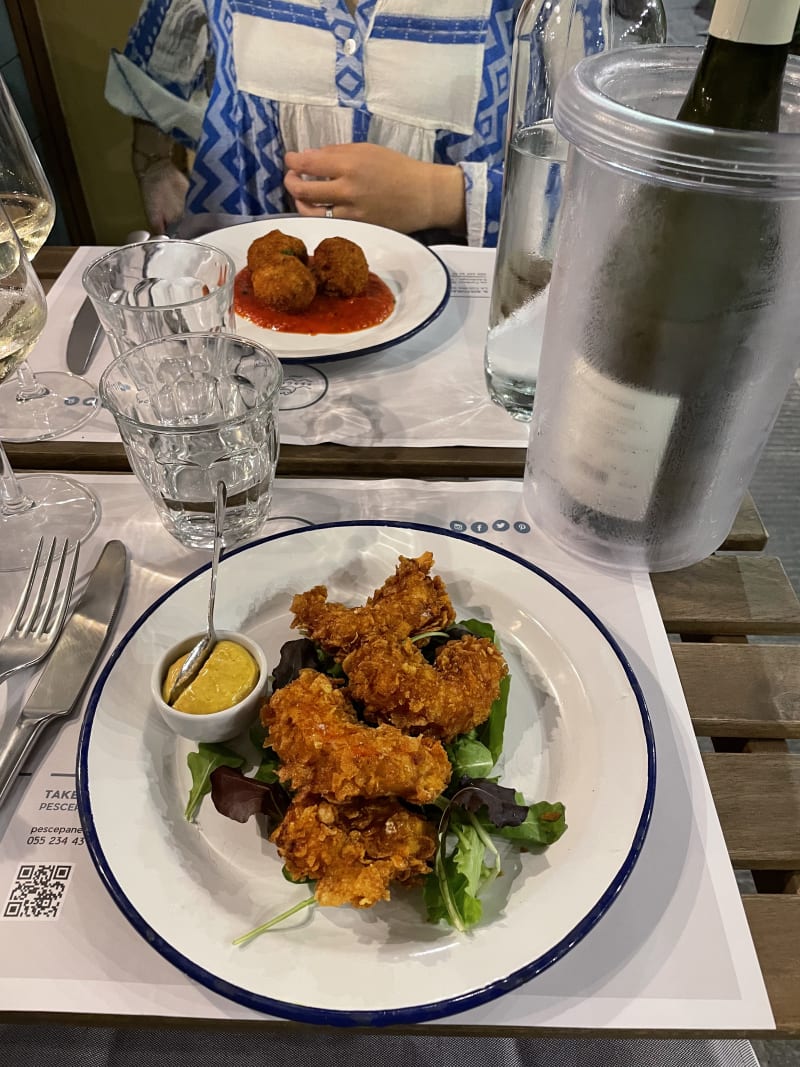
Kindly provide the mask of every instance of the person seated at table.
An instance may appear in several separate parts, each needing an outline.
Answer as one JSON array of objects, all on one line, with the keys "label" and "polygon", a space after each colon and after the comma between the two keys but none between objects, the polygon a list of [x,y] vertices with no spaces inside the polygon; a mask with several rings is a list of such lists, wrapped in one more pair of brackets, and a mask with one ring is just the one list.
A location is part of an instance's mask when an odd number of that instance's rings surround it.
[{"label": "person seated at table", "polygon": [[[244,6],[222,0],[207,8],[202,0],[145,0],[123,52],[111,51],[105,97],[113,106],[134,119],[133,161],[151,231],[162,234],[186,214],[262,215],[296,210],[300,215],[362,220],[407,233],[435,231],[435,239],[494,246],[497,240],[513,26],[522,0],[442,0],[434,6],[418,0],[297,0],[285,4]],[[190,176],[183,173],[173,159],[175,143],[196,153]],[[599,18],[600,0],[578,0],[586,24]]]}]

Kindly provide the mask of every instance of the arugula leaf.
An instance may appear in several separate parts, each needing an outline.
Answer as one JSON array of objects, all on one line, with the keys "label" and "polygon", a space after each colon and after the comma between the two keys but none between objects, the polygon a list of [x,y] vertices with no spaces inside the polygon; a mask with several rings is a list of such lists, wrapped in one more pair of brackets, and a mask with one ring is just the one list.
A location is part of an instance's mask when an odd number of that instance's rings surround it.
[{"label": "arugula leaf", "polygon": [[289,796],[279,784],[274,783],[270,784],[252,777],[245,776],[240,770],[225,765],[215,769],[211,775],[211,791],[213,804],[221,814],[243,824],[254,814],[264,814],[267,818],[267,828],[270,833],[281,821],[289,805]]},{"label": "arugula leaf", "polygon": [[263,724],[257,719],[250,727],[248,733],[249,740],[253,747],[260,751],[264,748],[264,743],[268,735],[267,728]]},{"label": "arugula leaf", "polygon": [[453,769],[452,776],[452,781],[459,781],[462,777],[477,778],[485,778],[493,768],[495,761],[490,751],[486,746],[469,734],[465,734],[457,738],[450,744],[445,746]]},{"label": "arugula leaf", "polygon": [[549,803],[543,801],[529,806],[525,821],[515,826],[506,826],[499,830],[499,834],[522,847],[531,846],[546,846],[559,839],[567,828],[564,805],[560,803]]},{"label": "arugula leaf", "polygon": [[279,781],[278,772],[280,765],[280,761],[275,751],[271,748],[266,748],[261,763],[253,776],[255,780],[262,782],[271,784]]},{"label": "arugula leaf", "polygon": [[259,936],[275,926],[296,914],[303,909],[316,905],[316,899],[314,895],[304,899],[279,915],[268,921],[256,928],[235,939],[232,943],[235,947],[245,944]]},{"label": "arugula leaf", "polygon": [[315,885],[316,883],[306,876],[298,878],[293,877],[289,872],[285,864],[281,869],[284,879],[293,884],[310,884]]},{"label": "arugula leaf", "polygon": [[240,768],[244,763],[245,759],[223,744],[200,743],[196,752],[188,753],[187,762],[192,778],[192,784],[184,814],[187,821],[192,821],[200,806],[202,799],[211,789],[211,773],[220,767]]},{"label": "arugula leaf", "polygon": [[444,920],[461,932],[480,921],[482,914],[482,903],[470,890],[467,878],[457,870],[453,856],[441,857],[437,855],[435,869],[426,880],[423,891],[423,897],[426,907],[429,921],[436,922]]},{"label": "arugula leaf", "polygon": [[492,705],[489,717],[476,731],[477,739],[488,748],[493,760],[493,764],[496,764],[502,753],[504,740],[504,730],[507,714],[507,710],[511,679],[509,675],[505,675],[500,681],[499,695]]},{"label": "arugula leaf", "polygon": [[481,620],[471,619],[459,621],[457,627],[478,637],[487,638],[497,645],[496,635],[495,631],[491,624]]},{"label": "arugula leaf", "polygon": [[426,644],[421,650],[425,660],[433,665],[438,649],[450,641],[458,640],[472,631],[457,623],[443,631],[431,631],[415,635],[411,640],[415,642],[425,640]]},{"label": "arugula leaf", "polygon": [[[458,840],[453,855],[456,870],[466,878],[468,892],[476,897],[484,884],[490,881],[499,874],[499,854],[476,820],[469,816],[470,821],[466,824],[454,819],[450,826]],[[487,847],[495,859],[494,865],[490,867],[485,862],[485,858]]]},{"label": "arugula leaf", "polygon": [[[462,933],[481,919],[482,909],[479,894],[483,886],[500,874],[500,855],[485,827],[474,813],[485,809],[491,819],[499,825],[511,825],[521,823],[528,809],[515,803],[515,792],[484,779],[471,779],[465,776],[460,779],[458,790],[445,806],[440,819],[433,873],[426,882],[425,900],[430,921],[446,920]],[[447,853],[448,833],[455,837],[453,852]],[[491,865],[486,863],[487,851],[492,859]]]}]

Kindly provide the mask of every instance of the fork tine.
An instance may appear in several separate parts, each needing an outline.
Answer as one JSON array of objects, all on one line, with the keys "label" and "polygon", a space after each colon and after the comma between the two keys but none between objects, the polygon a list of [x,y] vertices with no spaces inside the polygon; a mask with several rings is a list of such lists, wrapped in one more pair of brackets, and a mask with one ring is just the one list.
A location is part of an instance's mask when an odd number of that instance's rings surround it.
[{"label": "fork tine", "polygon": [[[65,539],[58,557],[58,568],[50,587],[46,601],[43,605],[37,624],[32,632],[34,637],[41,637],[44,633],[49,632],[55,614],[60,610],[61,604],[59,597],[62,592],[62,579],[70,546],[69,540]],[[58,608],[55,607],[58,601]]]},{"label": "fork tine", "polygon": [[41,555],[44,542],[44,537],[39,539],[37,547],[29,572],[26,583],[4,635],[6,637],[10,636],[19,624],[24,612],[35,578]]},{"label": "fork tine", "polygon": [[54,537],[51,542],[46,561],[44,567],[44,571],[38,586],[33,607],[25,623],[20,631],[20,636],[27,636],[31,631],[38,616],[49,577],[55,553],[56,543],[56,538]]},{"label": "fork tine", "polygon": [[[76,542],[71,566],[61,595],[57,605],[55,617],[47,629],[57,635],[59,634],[65,617],[70,604],[72,591],[77,569],[80,552],[80,543]],[[56,584],[60,585],[61,576],[69,545],[68,539],[65,544]]]}]

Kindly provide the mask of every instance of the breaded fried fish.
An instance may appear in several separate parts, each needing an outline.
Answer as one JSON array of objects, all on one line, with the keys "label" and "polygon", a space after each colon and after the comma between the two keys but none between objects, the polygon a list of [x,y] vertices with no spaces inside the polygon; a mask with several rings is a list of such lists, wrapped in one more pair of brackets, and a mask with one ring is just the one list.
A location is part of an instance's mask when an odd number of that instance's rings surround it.
[{"label": "breaded fried fish", "polygon": [[333,656],[340,659],[363,641],[377,634],[384,634],[399,640],[429,631],[445,629],[455,621],[455,613],[442,579],[429,573],[434,561],[432,553],[426,552],[416,559],[400,556],[396,571],[367,601],[366,605],[352,608],[327,600],[327,588],[320,585],[293,597],[291,609],[295,617],[291,625],[299,629]]},{"label": "breaded fried fish", "polygon": [[361,644],[343,660],[342,665],[348,680],[347,690],[352,699],[363,702],[365,717],[373,721],[390,722],[401,730],[414,734],[424,733],[447,742],[479,725],[488,718],[493,703],[499,695],[501,679],[509,672],[504,657],[491,640],[468,635],[446,643],[438,650],[433,665],[428,663],[417,646],[410,640],[401,641],[382,635]]},{"label": "breaded fried fish", "polygon": [[360,722],[341,689],[335,688],[327,676],[305,668],[294,681],[276,691],[261,711],[262,723],[269,730],[269,743],[281,760],[280,779],[289,782],[295,791],[308,791],[339,803],[358,797],[368,798],[394,796],[419,804],[427,804],[443,792],[450,780],[451,766],[441,743],[431,737],[409,737],[391,725],[384,724],[375,728]]},{"label": "breaded fried fish", "polygon": [[390,882],[395,881],[406,884],[414,883],[429,873],[429,862],[436,848],[436,828],[426,819],[409,811],[399,801],[388,798],[337,805],[304,794],[295,798],[271,839],[276,845],[290,875],[296,879],[308,878],[316,882],[315,895],[318,904],[330,906],[349,905],[363,909],[390,897]]}]

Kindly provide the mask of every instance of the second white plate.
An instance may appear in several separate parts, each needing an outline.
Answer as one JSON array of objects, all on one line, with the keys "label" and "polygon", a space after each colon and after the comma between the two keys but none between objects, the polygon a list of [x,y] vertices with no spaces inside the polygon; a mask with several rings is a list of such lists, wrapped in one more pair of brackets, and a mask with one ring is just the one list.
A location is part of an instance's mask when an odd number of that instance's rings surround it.
[{"label": "second white plate", "polygon": [[412,238],[389,229],[356,221],[295,217],[272,220],[267,215],[264,219],[206,233],[200,240],[225,251],[233,258],[237,271],[246,266],[248,246],[257,238],[274,229],[303,239],[311,255],[319,242],[328,237],[339,236],[354,241],[362,247],[370,269],[388,285],[397,301],[390,317],[376,326],[351,333],[305,335],[265,329],[241,316],[236,318],[236,333],[271,349],[284,362],[323,362],[364,355],[398,344],[421,330],[440,314],[449,299],[450,279],[444,263],[428,248]]}]

